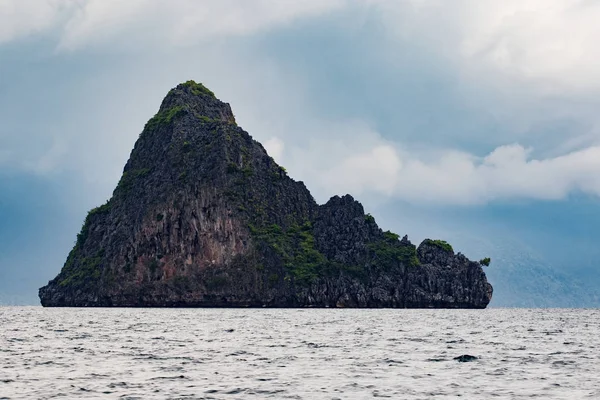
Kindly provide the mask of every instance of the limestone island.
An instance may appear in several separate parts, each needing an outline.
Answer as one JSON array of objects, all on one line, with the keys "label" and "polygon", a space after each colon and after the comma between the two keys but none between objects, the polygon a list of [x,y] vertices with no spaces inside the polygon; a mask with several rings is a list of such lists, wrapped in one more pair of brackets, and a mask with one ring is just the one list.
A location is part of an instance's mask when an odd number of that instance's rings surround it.
[{"label": "limestone island", "polygon": [[471,261],[444,241],[427,239],[417,247],[406,238],[379,228],[374,218],[350,195],[332,197],[326,204],[318,205],[304,184],[294,180],[268,155],[263,146],[237,125],[231,109],[202,84],[188,81],[171,90],[163,101],[158,113],[148,121],[138,139],[110,201],[90,211],[60,274],[38,291],[42,305],[48,307],[279,307],[418,308],[485,308],[491,300],[492,290],[480,262]]}]

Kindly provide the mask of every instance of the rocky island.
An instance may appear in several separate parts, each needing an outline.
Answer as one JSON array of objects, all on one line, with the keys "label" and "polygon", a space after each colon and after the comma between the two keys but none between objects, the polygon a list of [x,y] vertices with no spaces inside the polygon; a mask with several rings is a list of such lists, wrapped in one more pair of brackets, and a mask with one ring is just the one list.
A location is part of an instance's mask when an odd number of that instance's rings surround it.
[{"label": "rocky island", "polygon": [[270,157],[262,146],[237,125],[229,104],[221,102],[204,85],[189,81],[171,90],[163,101],[159,111],[144,127],[126,165],[121,179],[108,202],[90,212],[60,273],[38,292],[43,306],[84,307],[386,307],[401,308],[485,308],[491,299],[492,289],[480,264],[454,251],[447,242],[427,239],[417,247],[405,237],[381,230],[372,216],[365,213],[361,204],[348,195],[331,198],[326,204],[318,205],[302,182],[295,181]]}]

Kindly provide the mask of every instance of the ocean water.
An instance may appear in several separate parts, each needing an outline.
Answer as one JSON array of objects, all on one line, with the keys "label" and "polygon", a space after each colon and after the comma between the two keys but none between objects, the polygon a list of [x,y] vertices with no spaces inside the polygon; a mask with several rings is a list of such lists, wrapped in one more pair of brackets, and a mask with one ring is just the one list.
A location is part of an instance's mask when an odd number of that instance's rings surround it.
[{"label": "ocean water", "polygon": [[[406,399],[454,398],[479,399],[600,399],[600,310],[536,309],[436,310],[280,309],[45,309],[38,307],[2,307],[0,311],[0,399],[100,398],[145,399],[355,399],[381,398]],[[479,357],[471,362],[459,362],[453,358],[466,354]]]}]

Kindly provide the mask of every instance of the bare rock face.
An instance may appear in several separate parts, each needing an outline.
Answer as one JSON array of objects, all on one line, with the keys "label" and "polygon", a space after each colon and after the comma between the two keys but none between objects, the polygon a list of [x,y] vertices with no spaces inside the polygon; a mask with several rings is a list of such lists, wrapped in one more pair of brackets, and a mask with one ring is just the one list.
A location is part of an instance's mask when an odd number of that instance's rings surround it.
[{"label": "bare rock face", "polygon": [[159,111],[145,126],[124,169],[123,175],[109,202],[90,212],[61,273],[38,292],[43,306],[131,307],[410,307],[485,308],[491,299],[492,289],[480,265],[453,251],[450,245],[441,241],[426,240],[417,248],[405,237],[381,230],[376,223],[351,196],[335,197],[319,207],[303,183],[294,181],[249,134],[237,126],[230,107],[202,85],[191,81],[175,87],[164,99]]}]

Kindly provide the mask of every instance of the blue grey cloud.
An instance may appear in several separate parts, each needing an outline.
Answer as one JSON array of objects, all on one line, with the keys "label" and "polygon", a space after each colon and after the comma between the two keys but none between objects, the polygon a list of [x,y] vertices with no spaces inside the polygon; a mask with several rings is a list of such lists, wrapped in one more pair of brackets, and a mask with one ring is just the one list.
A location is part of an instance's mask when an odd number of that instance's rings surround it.
[{"label": "blue grey cloud", "polygon": [[[451,239],[485,234],[500,242],[510,234],[553,259],[559,270],[568,270],[567,253],[580,265],[578,275],[593,272],[593,232],[581,228],[599,217],[597,196],[600,192],[600,166],[597,70],[600,57],[595,51],[593,16],[600,15],[597,7],[552,0],[553,8],[533,1],[528,12],[520,2],[460,1],[449,4],[432,1],[397,2],[384,0],[287,2],[255,1],[252,8],[242,0],[216,1],[139,2],[93,1],[78,3],[56,0],[39,6],[24,0],[0,17],[0,170],[0,217],[0,292],[10,296],[25,292],[30,303],[35,300],[35,288],[59,270],[87,210],[109,198],[129,153],[146,120],[155,113],[164,94],[179,82],[191,79],[203,82],[231,105],[240,124],[263,143],[296,179],[304,180],[321,202],[334,193],[349,192],[362,199],[384,227],[422,239],[428,230]],[[576,252],[552,252],[565,237]],[[514,232],[496,228],[502,219]],[[578,212],[581,198],[586,198],[585,214]],[[458,233],[451,226],[469,226]],[[558,213],[569,217],[553,219]]]}]

